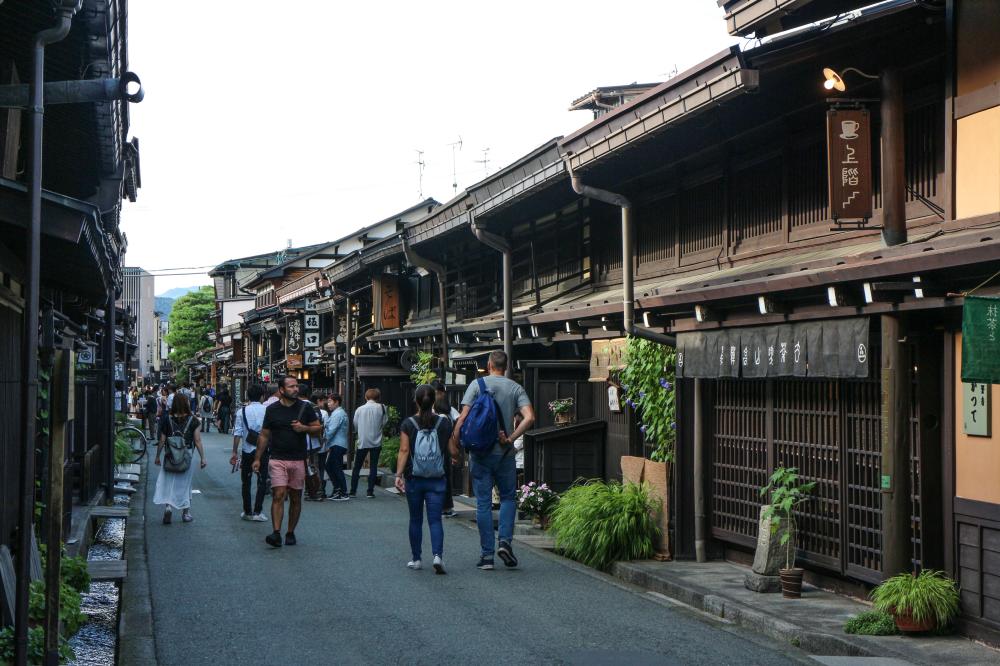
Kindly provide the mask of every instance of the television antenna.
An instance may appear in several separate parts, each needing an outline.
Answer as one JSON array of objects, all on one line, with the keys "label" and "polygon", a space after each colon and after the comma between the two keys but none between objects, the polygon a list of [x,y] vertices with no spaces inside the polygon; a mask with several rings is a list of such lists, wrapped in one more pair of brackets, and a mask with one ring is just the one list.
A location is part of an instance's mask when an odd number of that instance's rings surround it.
[{"label": "television antenna", "polygon": [[456,158],[456,146],[458,151],[462,150],[463,142],[460,135],[457,140],[459,141],[448,144],[451,148],[452,152],[453,172],[453,194],[457,194],[457,181]]},{"label": "television antenna", "polygon": [[485,175],[489,176],[488,164],[490,161],[488,156],[490,149],[489,147],[482,149],[483,156],[483,160],[475,160],[476,163],[480,163],[484,165]]},{"label": "television antenna", "polygon": [[421,200],[424,197],[422,183],[424,171],[426,164],[423,159],[424,150],[416,149],[417,157],[416,163],[418,166],[418,196]]}]

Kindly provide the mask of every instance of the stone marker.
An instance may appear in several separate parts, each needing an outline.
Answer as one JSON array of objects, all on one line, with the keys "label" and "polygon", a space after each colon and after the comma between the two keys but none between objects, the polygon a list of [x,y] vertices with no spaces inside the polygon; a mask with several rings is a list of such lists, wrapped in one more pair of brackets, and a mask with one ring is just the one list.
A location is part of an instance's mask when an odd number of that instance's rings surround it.
[{"label": "stone marker", "polygon": [[781,544],[780,540],[784,525],[778,529],[774,529],[770,520],[763,518],[766,505],[761,507],[758,528],[758,536],[752,572],[746,574],[744,583],[746,588],[757,592],[780,592],[780,582],[779,571],[785,565],[786,547]]}]

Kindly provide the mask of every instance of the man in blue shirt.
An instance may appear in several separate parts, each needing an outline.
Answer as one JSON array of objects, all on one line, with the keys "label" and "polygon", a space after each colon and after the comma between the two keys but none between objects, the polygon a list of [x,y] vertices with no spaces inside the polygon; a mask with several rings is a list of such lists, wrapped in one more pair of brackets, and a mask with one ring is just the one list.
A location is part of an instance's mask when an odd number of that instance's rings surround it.
[{"label": "man in blue shirt", "polygon": [[342,406],[342,399],[340,395],[332,394],[328,399],[330,414],[325,423],[323,436],[325,444],[329,449],[327,460],[327,471],[333,486],[333,491],[329,498],[334,501],[345,501],[349,499],[345,475],[343,469],[343,461],[348,449],[348,417]]},{"label": "man in blue shirt", "polygon": [[[265,408],[261,401],[263,397],[263,387],[255,384],[247,387],[248,402],[237,412],[233,432],[233,450],[230,462],[234,472],[238,463],[241,471],[243,510],[240,517],[244,520],[266,522],[269,518],[262,513],[266,484],[262,476],[258,474],[256,493],[252,510],[251,506],[251,480],[253,476],[252,465],[256,452],[256,437],[261,431],[265,414]],[[256,435],[249,437],[254,442],[248,441],[248,437],[252,431]],[[240,446],[242,439],[244,444],[240,453]]]}]

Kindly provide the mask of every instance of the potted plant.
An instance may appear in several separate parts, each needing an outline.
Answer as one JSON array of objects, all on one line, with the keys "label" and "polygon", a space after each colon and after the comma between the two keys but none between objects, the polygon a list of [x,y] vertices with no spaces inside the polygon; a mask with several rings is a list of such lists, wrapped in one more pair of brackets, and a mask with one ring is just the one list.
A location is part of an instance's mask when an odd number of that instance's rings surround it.
[{"label": "potted plant", "polygon": [[902,573],[888,579],[874,589],[871,596],[876,609],[891,614],[898,629],[905,633],[925,632],[947,625],[959,612],[959,596],[955,583],[940,571],[924,570],[918,574]]},{"label": "potted plant", "polygon": [[769,496],[770,500],[763,513],[763,519],[771,521],[772,529],[780,534],[780,544],[785,547],[785,567],[779,571],[782,593],[785,598],[801,598],[803,569],[794,567],[796,549],[797,531],[794,516],[794,508],[809,499],[809,495],[815,487],[815,482],[800,483],[800,478],[796,467],[785,468],[780,466],[773,472],[768,484],[759,491],[762,496]]},{"label": "potted plant", "polygon": [[559,398],[548,403],[549,410],[553,413],[555,425],[565,425],[573,423],[574,419],[574,402],[573,398]]},{"label": "potted plant", "polygon": [[549,518],[558,501],[558,495],[545,484],[538,484],[532,481],[520,488],[517,492],[518,509],[524,513],[530,515],[543,530],[548,528]]}]

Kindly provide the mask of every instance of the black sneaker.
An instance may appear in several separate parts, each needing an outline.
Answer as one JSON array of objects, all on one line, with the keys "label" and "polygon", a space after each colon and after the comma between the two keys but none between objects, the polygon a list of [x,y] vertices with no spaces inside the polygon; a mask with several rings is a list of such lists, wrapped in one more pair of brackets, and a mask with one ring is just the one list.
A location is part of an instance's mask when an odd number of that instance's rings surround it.
[{"label": "black sneaker", "polygon": [[372,491],[368,491],[366,494],[366,498],[374,498],[375,496],[374,492]]},{"label": "black sneaker", "polygon": [[284,543],[288,546],[292,546],[296,545],[297,541],[295,535],[291,532],[286,533]]},{"label": "black sneaker", "polygon": [[513,553],[511,545],[509,542],[501,540],[498,547],[497,554],[507,567],[516,567],[518,563],[516,556]]},{"label": "black sneaker", "polygon": [[331,497],[331,501],[347,501],[351,498],[347,494],[337,493]]},{"label": "black sneaker", "polygon": [[282,539],[280,533],[276,531],[265,537],[265,542],[269,545],[275,548],[278,548],[282,546]]},{"label": "black sneaker", "polygon": [[477,565],[476,565],[478,569],[483,570],[494,570],[494,560],[491,558],[481,557]]},{"label": "black sneaker", "polygon": [[442,516],[446,518],[452,518],[458,515],[454,509],[450,509],[442,512]]}]

